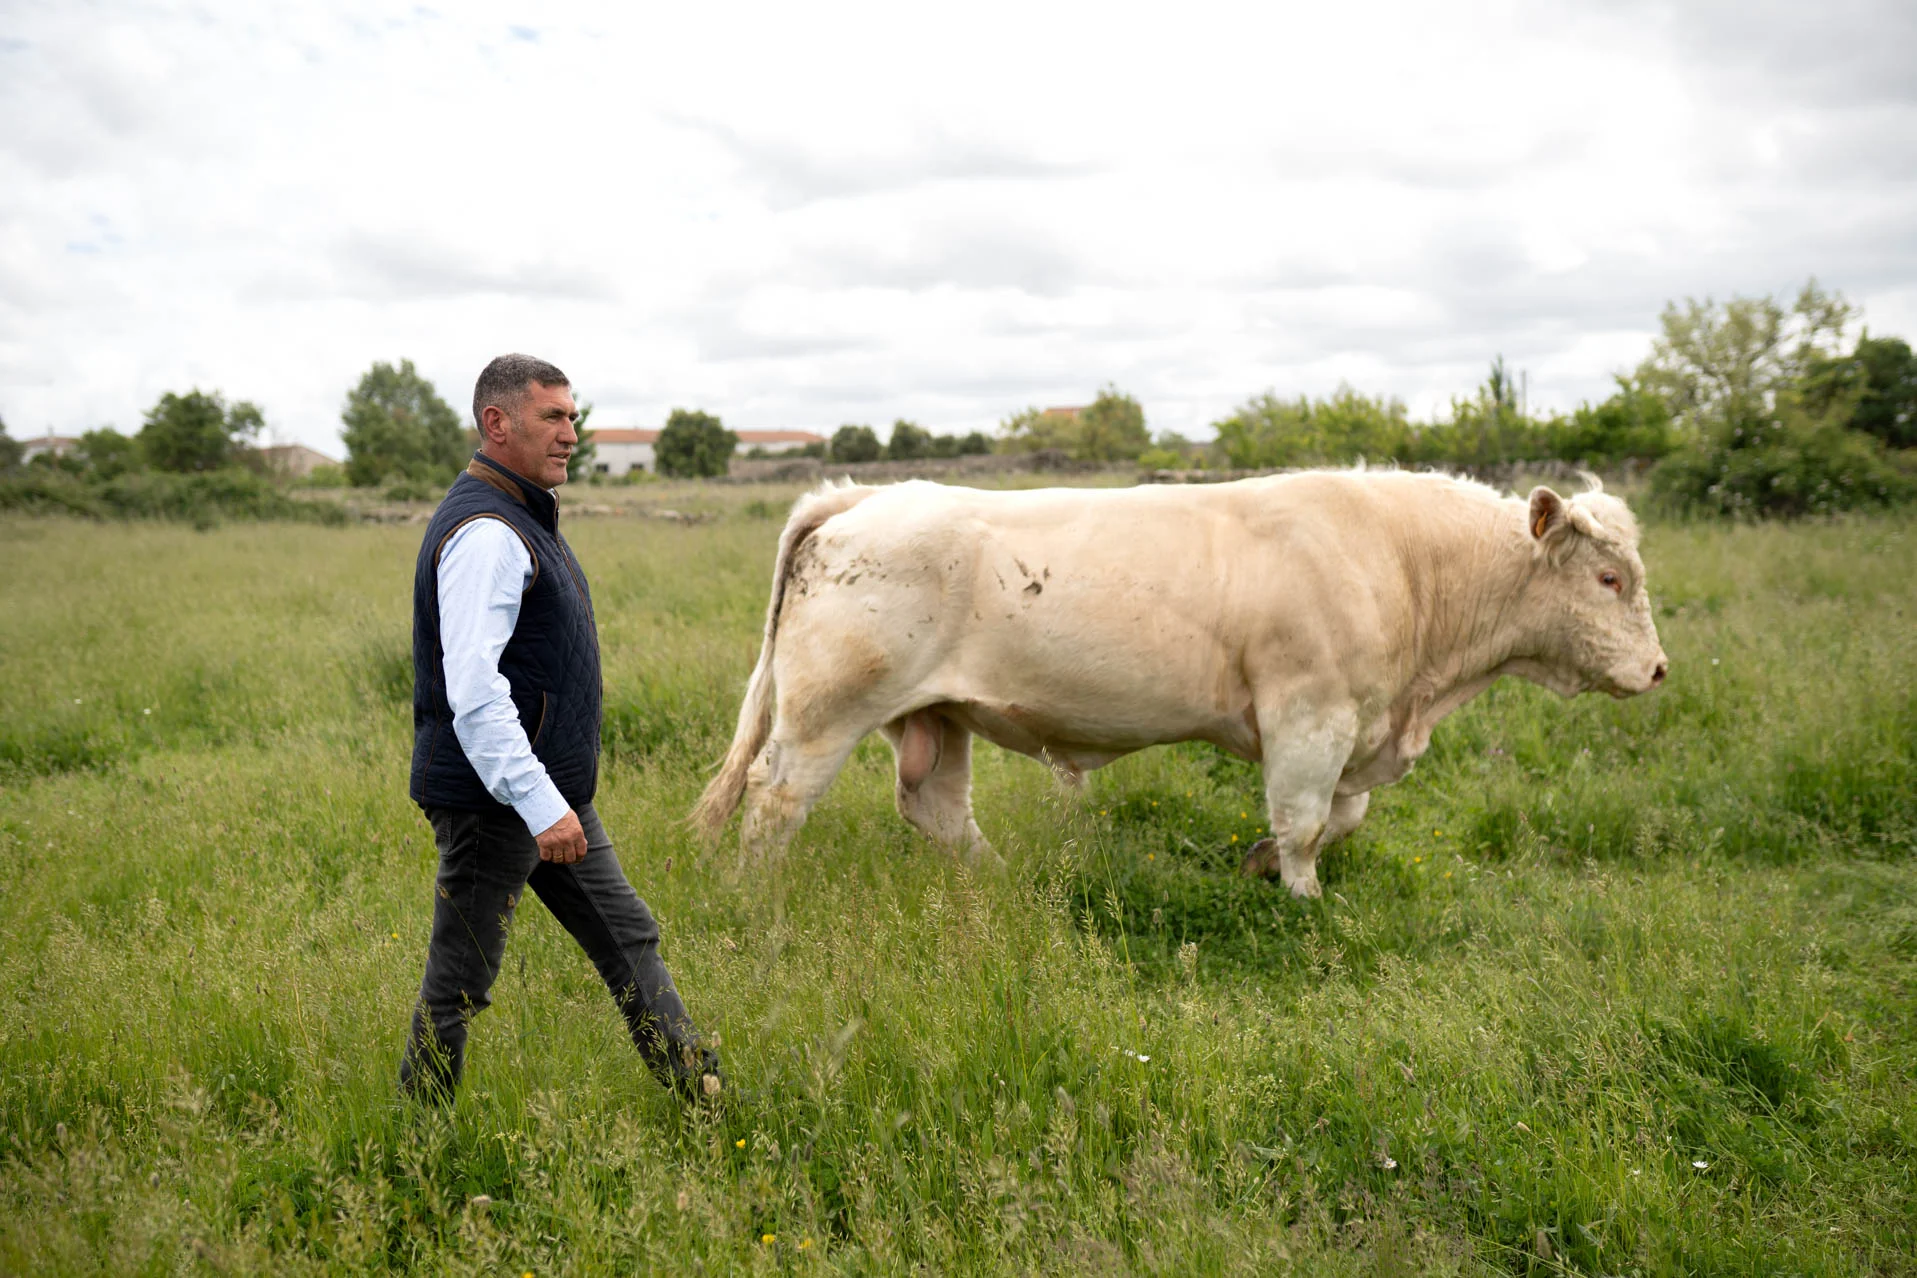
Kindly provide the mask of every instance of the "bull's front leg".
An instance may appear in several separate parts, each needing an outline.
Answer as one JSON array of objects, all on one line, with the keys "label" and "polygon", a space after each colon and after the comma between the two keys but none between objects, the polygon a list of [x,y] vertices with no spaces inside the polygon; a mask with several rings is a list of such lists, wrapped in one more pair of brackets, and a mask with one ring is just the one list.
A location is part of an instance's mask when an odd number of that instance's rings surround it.
[{"label": "bull's front leg", "polygon": [[[1244,874],[1269,876],[1275,872],[1295,897],[1316,899],[1322,892],[1316,873],[1316,856],[1343,815],[1350,822],[1336,832],[1341,834],[1356,822],[1352,813],[1334,810],[1345,805],[1334,792],[1356,739],[1356,715],[1350,711],[1306,712],[1288,706],[1258,712],[1267,810],[1272,835],[1254,845],[1242,866]],[[1357,816],[1362,814],[1363,797],[1359,795]]]}]

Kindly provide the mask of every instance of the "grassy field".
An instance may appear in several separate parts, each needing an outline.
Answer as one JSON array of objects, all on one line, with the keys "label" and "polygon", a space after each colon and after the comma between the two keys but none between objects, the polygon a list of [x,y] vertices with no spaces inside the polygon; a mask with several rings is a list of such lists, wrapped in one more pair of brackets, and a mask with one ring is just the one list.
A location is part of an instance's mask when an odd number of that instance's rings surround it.
[{"label": "grassy field", "polygon": [[643,1071],[594,972],[542,909],[523,911],[457,1107],[442,1116],[400,1106],[392,1082],[428,936],[434,855],[426,823],[407,800],[409,586],[419,527],[183,526],[0,520],[0,1272],[698,1272],[1917,1273],[1917,521],[1907,516],[1797,527],[1649,526],[1644,550],[1673,675],[1665,691],[1624,704],[1504,684],[1440,727],[1430,755],[1321,866],[1326,898],[1308,905],[1231,872],[1260,827],[1255,770],[1200,746],[1123,760],[1068,800],[1034,763],[980,747],[978,815],[1008,867],[976,876],[917,838],[891,809],[889,752],[866,743],[772,878],[735,881],[732,849],[701,856],[679,824],[726,739],[755,646],[782,504],[752,490],[656,490],[645,500],[710,519],[578,518],[568,530],[594,582],[606,661],[608,763],[598,804],[630,874],[663,922],[667,959],[749,1098],[715,1114],[683,1111]]}]

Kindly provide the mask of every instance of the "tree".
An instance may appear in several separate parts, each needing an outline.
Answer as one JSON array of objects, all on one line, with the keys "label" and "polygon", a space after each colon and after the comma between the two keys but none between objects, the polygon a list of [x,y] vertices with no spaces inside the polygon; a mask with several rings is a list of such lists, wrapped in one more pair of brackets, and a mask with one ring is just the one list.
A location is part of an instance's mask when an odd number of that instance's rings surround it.
[{"label": "tree", "polygon": [[881,454],[881,446],[873,430],[868,426],[856,424],[847,424],[841,426],[834,434],[829,444],[828,455],[830,461],[841,464],[858,463],[876,460]]},{"label": "tree", "polygon": [[1917,357],[1906,342],[1898,338],[1873,339],[1866,335],[1860,338],[1852,358],[1857,366],[1857,397],[1850,413],[1850,428],[1870,434],[1897,448],[1917,448]]},{"label": "tree", "polygon": [[1629,459],[1654,460],[1667,454],[1678,444],[1664,400],[1622,377],[1616,378],[1618,391],[1598,405],[1582,404],[1567,418],[1554,419],[1546,428],[1551,457],[1593,466],[1613,464]]},{"label": "tree", "polygon": [[235,460],[236,452],[258,434],[264,423],[261,411],[247,400],[228,406],[219,392],[201,392],[197,388],[182,396],[168,391],[145,415],[143,427],[137,438],[141,457],[156,469],[183,473],[216,470]]},{"label": "tree", "polygon": [[111,427],[104,427],[83,433],[75,451],[77,460],[88,475],[103,479],[111,479],[140,468],[142,460],[140,447],[134,438],[122,435]]},{"label": "tree", "polygon": [[1078,413],[1075,445],[1071,450],[1074,457],[1089,461],[1133,461],[1151,445],[1142,407],[1137,400],[1108,383],[1097,395],[1093,403]]},{"label": "tree", "polygon": [[725,475],[739,438],[724,427],[718,417],[696,410],[673,409],[655,445],[655,465],[659,474],[674,477],[707,477]]},{"label": "tree", "polygon": [[1662,461],[1650,476],[1653,501],[1668,510],[1743,517],[1794,517],[1891,504],[1917,497],[1917,482],[1886,460],[1882,443],[1868,434],[1847,429],[1833,417],[1807,414],[1789,394],[1777,409],[1755,416],[1715,423]]},{"label": "tree", "polygon": [[999,452],[1024,453],[1058,449],[1079,460],[1108,461],[1135,459],[1151,445],[1142,408],[1137,401],[1109,384],[1100,391],[1092,404],[1081,408],[1026,409],[1002,421]]},{"label": "tree", "polygon": [[1546,424],[1526,414],[1513,379],[1500,355],[1493,361],[1485,381],[1471,397],[1453,397],[1449,421],[1434,423],[1415,432],[1409,440],[1409,459],[1424,463],[1481,466],[1540,459],[1550,456],[1550,440]]},{"label": "tree", "polygon": [[1825,294],[1812,279],[1788,311],[1772,297],[1734,298],[1720,306],[1708,298],[1668,304],[1660,318],[1662,333],[1654,342],[1652,354],[1639,368],[1635,382],[1662,399],[1672,418],[1687,430],[1702,430],[1715,423],[1759,417],[1776,405],[1779,391],[1803,387],[1835,354],[1854,311],[1840,295]]},{"label": "tree", "polygon": [[22,444],[9,436],[4,420],[0,418],[0,473],[10,472],[18,468],[23,450]]},{"label": "tree", "polygon": [[1240,468],[1292,467],[1353,462],[1361,458],[1373,461],[1403,460],[1411,446],[1411,429],[1401,400],[1367,397],[1342,384],[1329,398],[1315,401],[1304,395],[1287,401],[1270,392],[1253,398],[1228,418],[1214,424],[1218,449],[1228,466]]},{"label": "tree", "polygon": [[934,442],[931,432],[906,419],[897,419],[894,423],[890,439],[886,447],[886,456],[892,460],[915,460],[934,455]]},{"label": "tree", "polygon": [[398,366],[376,361],[348,396],[342,411],[342,438],[348,450],[346,469],[351,484],[369,487],[395,477],[429,484],[444,481],[466,463],[469,443],[458,416],[439,396],[429,380],[418,374],[411,360],[401,360]]},{"label": "tree", "polygon": [[1165,431],[1154,437],[1153,446],[1138,458],[1140,468],[1148,470],[1176,470],[1203,468],[1203,449],[1179,432]]},{"label": "tree", "polygon": [[939,458],[955,458],[973,455],[989,454],[992,450],[991,440],[980,431],[973,431],[961,436],[937,434],[931,436],[931,456]]},{"label": "tree", "polygon": [[578,440],[568,460],[567,482],[576,482],[585,477],[592,475],[596,456],[596,449],[593,442],[593,433],[587,429],[587,423],[593,411],[593,404],[589,402],[579,406],[579,416],[574,424]]},{"label": "tree", "polygon": [[1031,407],[1014,414],[1000,422],[999,452],[1015,454],[1051,450],[1071,452],[1077,443],[1076,417],[1083,410],[1072,408],[1043,409]]}]

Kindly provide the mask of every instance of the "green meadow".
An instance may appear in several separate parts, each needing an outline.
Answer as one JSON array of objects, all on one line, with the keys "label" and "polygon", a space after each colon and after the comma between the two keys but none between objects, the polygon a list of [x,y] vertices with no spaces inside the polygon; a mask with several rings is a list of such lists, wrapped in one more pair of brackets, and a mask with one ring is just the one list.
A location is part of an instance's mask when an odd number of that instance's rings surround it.
[{"label": "green meadow", "polygon": [[606,663],[605,765],[598,804],[694,1014],[717,1035],[737,1096],[720,1109],[683,1109],[644,1072],[591,966],[541,908],[522,910],[492,1008],[474,1024],[465,1089],[443,1113],[400,1104],[393,1079],[428,940],[435,857],[427,824],[408,800],[410,586],[419,526],[0,520],[0,1273],[789,1273],[834,1272],[1917,1274],[1917,519],[1908,514],[1784,526],[1648,523],[1643,547],[1672,677],[1650,697],[1567,701],[1509,680],[1444,723],[1415,773],[1375,797],[1368,823],[1321,861],[1322,902],[1234,874],[1261,825],[1257,770],[1199,745],[1124,759],[1069,796],[1033,761],[978,748],[978,819],[1007,864],[976,873],[920,839],[892,810],[890,752],[868,740],[776,870],[739,874],[735,846],[695,848],[681,821],[727,741],[756,645],[787,490],[635,489],[700,523],[624,514],[574,517],[566,528],[593,581]]}]

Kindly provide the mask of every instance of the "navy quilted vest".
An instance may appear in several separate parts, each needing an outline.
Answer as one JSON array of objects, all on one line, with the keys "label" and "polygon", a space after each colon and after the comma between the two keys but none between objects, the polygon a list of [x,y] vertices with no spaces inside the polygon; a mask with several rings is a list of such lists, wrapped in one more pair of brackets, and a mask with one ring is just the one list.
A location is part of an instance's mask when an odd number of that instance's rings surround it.
[{"label": "navy quilted vest", "polygon": [[522,536],[534,559],[533,580],[524,593],[516,627],[498,663],[529,741],[561,795],[577,810],[595,795],[600,737],[602,685],[596,626],[584,573],[557,528],[557,499],[484,456],[476,455],[466,472],[458,477],[428,524],[416,567],[413,639],[415,743],[409,792],[421,807],[484,810],[501,807],[486,790],[457,740],[445,689],[438,609],[437,570],[441,550],[457,528],[476,518],[500,518]]}]

